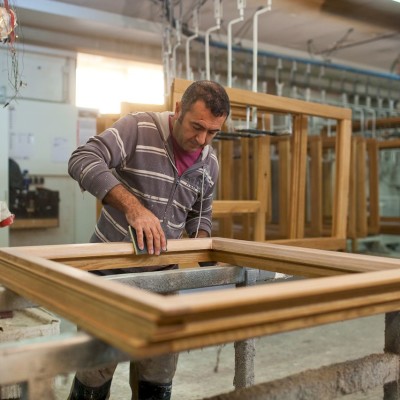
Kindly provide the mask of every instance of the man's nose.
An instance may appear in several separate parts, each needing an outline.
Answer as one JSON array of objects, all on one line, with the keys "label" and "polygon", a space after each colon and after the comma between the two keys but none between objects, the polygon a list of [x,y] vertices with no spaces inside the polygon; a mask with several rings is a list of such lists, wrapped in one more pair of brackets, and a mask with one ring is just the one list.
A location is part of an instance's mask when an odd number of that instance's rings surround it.
[{"label": "man's nose", "polygon": [[206,143],[207,135],[207,130],[206,132],[205,130],[200,133],[196,135],[196,140],[199,145],[204,145]]}]

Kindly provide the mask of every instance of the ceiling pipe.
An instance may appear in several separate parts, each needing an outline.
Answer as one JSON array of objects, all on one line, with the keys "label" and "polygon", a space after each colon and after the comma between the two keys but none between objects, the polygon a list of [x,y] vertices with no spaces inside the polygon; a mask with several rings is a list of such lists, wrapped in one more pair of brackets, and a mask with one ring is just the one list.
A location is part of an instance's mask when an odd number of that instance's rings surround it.
[{"label": "ceiling pipe", "polygon": [[173,48],[172,53],[172,69],[174,79],[177,75],[176,66],[176,59],[177,59],[176,55],[177,49],[181,44],[181,24],[179,20],[177,20],[175,21],[176,25],[175,33],[176,37],[176,42]]},{"label": "ceiling pipe", "polygon": [[170,26],[166,26],[164,29],[163,40],[163,64],[165,88],[165,97],[169,96],[170,92],[171,79],[170,56],[170,55],[172,51],[170,38],[171,40],[171,35]]},{"label": "ceiling pipe", "polygon": [[252,85],[253,92],[257,92],[258,80],[258,64],[257,66],[258,58],[258,19],[259,15],[260,15],[271,10],[272,0],[268,0],[268,2],[267,6],[257,11],[256,12],[253,17],[253,87]]},{"label": "ceiling pipe", "polygon": [[[362,68],[333,62],[325,62],[327,60],[306,58],[298,56],[294,56],[282,53],[275,52],[262,49],[258,51],[260,56],[276,59],[281,59],[287,61],[296,61],[303,64],[309,64],[317,66],[325,66],[330,69],[335,70],[352,73],[365,75],[368,76],[396,81],[400,81],[400,75],[397,74],[379,71],[363,69]],[[232,46],[235,52],[246,53],[253,53],[253,49],[241,46]],[[223,42],[219,42],[213,41],[213,47],[224,49],[227,50],[227,44]]]},{"label": "ceiling pipe", "polygon": [[214,0],[214,16],[216,20],[216,25],[210,28],[206,31],[205,37],[205,41],[206,71],[206,79],[210,81],[210,56],[209,43],[210,33],[212,32],[220,29],[221,20],[222,16],[222,1],[220,0]]},{"label": "ceiling pipe", "polygon": [[239,18],[233,20],[228,23],[228,60],[227,65],[228,69],[227,84],[228,87],[232,87],[232,25],[239,22],[243,21],[244,17],[244,9],[246,5],[246,0],[237,0],[237,7],[239,11]]},{"label": "ceiling pipe", "polygon": [[199,33],[199,6],[197,6],[193,11],[193,22],[194,34],[188,37],[186,41],[186,79],[188,80],[192,80],[192,75],[190,65],[190,42],[198,37]]},{"label": "ceiling pipe", "polygon": [[290,75],[290,85],[291,87],[290,96],[294,98],[297,98],[297,83],[296,79],[297,71],[297,62],[293,60]]}]

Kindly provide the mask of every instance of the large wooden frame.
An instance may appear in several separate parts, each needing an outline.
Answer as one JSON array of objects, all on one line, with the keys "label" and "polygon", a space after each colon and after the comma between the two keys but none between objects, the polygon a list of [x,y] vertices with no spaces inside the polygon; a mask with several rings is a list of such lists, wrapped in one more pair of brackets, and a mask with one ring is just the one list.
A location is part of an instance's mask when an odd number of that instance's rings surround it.
[{"label": "large wooden frame", "polygon": [[[167,251],[159,256],[134,255],[131,243],[119,243],[0,248],[0,284],[70,320],[93,335],[137,358],[178,351],[280,332],[400,309],[400,260],[278,245],[218,238],[170,240]],[[311,278],[299,281],[280,283],[266,287],[260,286],[235,289],[217,290],[210,296],[210,292],[163,296],[102,279],[84,270],[194,262],[211,261],[258,268]]]}]

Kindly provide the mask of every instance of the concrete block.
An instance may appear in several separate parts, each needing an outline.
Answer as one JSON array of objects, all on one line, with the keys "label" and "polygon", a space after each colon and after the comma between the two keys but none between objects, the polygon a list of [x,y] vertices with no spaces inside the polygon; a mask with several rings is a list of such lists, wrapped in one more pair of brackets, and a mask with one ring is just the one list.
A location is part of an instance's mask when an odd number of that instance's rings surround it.
[{"label": "concrete block", "polygon": [[[28,308],[30,309],[18,310],[14,310],[12,318],[0,319],[0,342],[7,342],[43,336],[59,335],[60,331],[60,320],[48,311],[42,308]],[[0,387],[0,399],[20,399],[21,393],[19,385],[12,385]]]}]

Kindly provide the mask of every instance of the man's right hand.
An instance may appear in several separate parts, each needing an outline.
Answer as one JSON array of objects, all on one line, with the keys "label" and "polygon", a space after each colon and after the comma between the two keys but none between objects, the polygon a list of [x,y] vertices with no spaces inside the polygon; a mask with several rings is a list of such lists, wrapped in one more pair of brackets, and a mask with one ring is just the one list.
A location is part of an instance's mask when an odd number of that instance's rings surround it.
[{"label": "man's right hand", "polygon": [[116,208],[124,213],[128,222],[136,231],[138,246],[141,250],[144,248],[144,240],[146,240],[148,253],[158,255],[167,248],[167,243],[163,229],[159,220],[155,215],[141,204],[139,200],[122,185],[117,185],[104,197],[103,202]]}]

